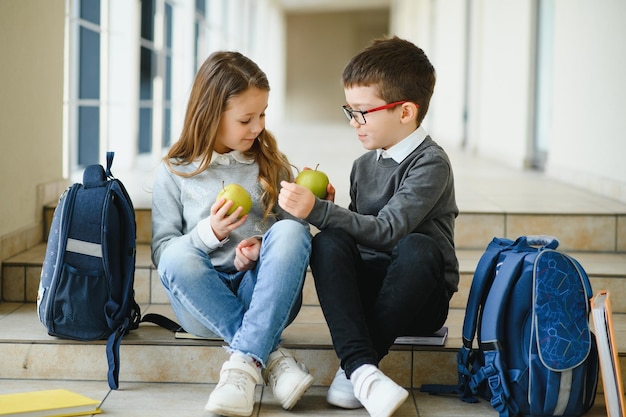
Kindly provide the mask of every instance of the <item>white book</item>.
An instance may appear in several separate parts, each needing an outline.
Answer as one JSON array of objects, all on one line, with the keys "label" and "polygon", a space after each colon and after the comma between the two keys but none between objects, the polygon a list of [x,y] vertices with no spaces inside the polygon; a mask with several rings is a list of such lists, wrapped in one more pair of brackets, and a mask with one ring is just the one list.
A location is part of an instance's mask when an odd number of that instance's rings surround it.
[{"label": "white book", "polygon": [[608,417],[622,417],[626,415],[624,404],[624,394],[621,376],[618,353],[616,345],[609,293],[608,291],[600,291],[592,300],[592,314],[597,342],[600,366],[602,377],[606,407]]},{"label": "white book", "polygon": [[403,336],[399,337],[395,340],[395,344],[425,345],[444,346],[446,341],[448,333],[448,328],[445,326],[440,329],[434,333],[430,335],[418,336]]},{"label": "white book", "polygon": [[[444,326],[433,334],[420,336],[405,336],[399,337],[395,340],[395,344],[425,345],[444,346],[446,341],[448,333],[448,328]],[[175,332],[175,338],[180,339],[186,339],[205,340],[218,341],[222,340],[219,336],[211,337],[204,337],[198,336],[182,331]]]},{"label": "white book", "polygon": [[175,333],[175,338],[178,339],[185,339],[202,340],[219,341],[223,340],[222,338],[216,335],[217,336],[211,337],[207,337],[197,336],[193,334],[188,333],[184,331],[178,331],[176,332]]}]

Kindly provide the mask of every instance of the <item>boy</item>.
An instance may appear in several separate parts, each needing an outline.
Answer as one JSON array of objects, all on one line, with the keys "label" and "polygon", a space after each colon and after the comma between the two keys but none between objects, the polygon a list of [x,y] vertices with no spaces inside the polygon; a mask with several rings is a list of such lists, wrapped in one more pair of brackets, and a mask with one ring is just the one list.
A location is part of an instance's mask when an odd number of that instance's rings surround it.
[{"label": "boy", "polygon": [[334,188],[329,184],[326,200],[317,199],[307,188],[283,181],[279,199],[280,206],[288,212],[307,221],[321,230],[314,238],[310,263],[320,303],[341,365],[328,391],[327,402],[345,408],[365,407],[371,416],[384,417],[392,415],[408,396],[408,392],[381,372],[378,365],[398,336],[429,334],[439,329],[447,318],[450,297],[457,289],[459,277],[454,245],[454,223],[457,215],[452,168],[447,155],[427,134],[421,124],[427,112],[436,79],[433,67],[422,50],[410,42],[395,37],[377,40],[353,58],[345,67],[342,78],[347,105],[342,107],[363,146],[370,151],[354,161],[350,177],[350,209],[334,205]]}]

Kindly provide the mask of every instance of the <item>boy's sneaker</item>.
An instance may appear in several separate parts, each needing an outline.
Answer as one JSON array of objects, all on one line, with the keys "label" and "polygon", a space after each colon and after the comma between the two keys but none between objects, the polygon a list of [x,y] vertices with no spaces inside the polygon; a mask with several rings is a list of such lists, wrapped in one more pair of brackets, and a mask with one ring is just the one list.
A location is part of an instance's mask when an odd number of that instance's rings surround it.
[{"label": "boy's sneaker", "polygon": [[276,399],[280,402],[282,407],[287,410],[291,409],[313,383],[314,379],[303,364],[297,362],[290,353],[283,349],[279,348],[270,354],[266,367],[263,373],[265,381],[271,388]]},{"label": "boy's sneaker", "polygon": [[370,365],[363,365],[367,367],[360,372],[357,379],[353,381],[354,385],[354,392],[355,396],[367,410],[371,417],[390,417],[402,404],[408,396],[408,392],[382,373],[377,367]]},{"label": "boy's sneaker", "polygon": [[341,408],[350,409],[355,409],[360,408],[363,406],[354,394],[354,387],[351,381],[347,377],[344,370],[340,367],[337,371],[335,376],[328,390],[326,398],[328,403]]},{"label": "boy's sneaker", "polygon": [[233,353],[229,360],[224,363],[221,369],[219,382],[211,394],[205,408],[208,411],[215,414],[232,417],[246,417],[251,415],[253,411],[255,399],[255,385],[262,382],[260,369],[255,364],[252,359],[237,353]]}]

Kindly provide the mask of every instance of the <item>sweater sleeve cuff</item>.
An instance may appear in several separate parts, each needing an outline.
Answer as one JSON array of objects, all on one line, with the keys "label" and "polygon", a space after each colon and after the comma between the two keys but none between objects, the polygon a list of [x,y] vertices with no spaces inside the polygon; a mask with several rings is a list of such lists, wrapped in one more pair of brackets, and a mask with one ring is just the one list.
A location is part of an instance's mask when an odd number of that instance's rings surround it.
[{"label": "sweater sleeve cuff", "polygon": [[312,210],[309,214],[305,220],[310,224],[318,228],[325,227],[325,222],[326,214],[328,210],[330,205],[334,203],[324,200],[320,199],[316,199],[314,206]]},{"label": "sweater sleeve cuff", "polygon": [[198,235],[204,244],[212,251],[224,245],[229,239],[228,237],[220,241],[216,237],[210,224],[210,217],[200,220],[197,225],[197,229]]}]

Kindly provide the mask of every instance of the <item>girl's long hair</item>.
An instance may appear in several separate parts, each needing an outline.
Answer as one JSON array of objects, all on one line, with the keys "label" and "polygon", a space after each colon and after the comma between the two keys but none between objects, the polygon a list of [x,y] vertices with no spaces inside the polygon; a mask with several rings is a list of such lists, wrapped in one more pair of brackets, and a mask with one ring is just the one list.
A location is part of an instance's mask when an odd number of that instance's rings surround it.
[{"label": "girl's long hair", "polygon": [[[192,88],[188,104],[183,127],[179,140],[171,146],[164,160],[170,170],[175,174],[186,177],[194,176],[208,168],[214,150],[218,126],[229,100],[243,93],[248,89],[253,87],[266,91],[270,90],[266,75],[253,61],[238,52],[224,51],[211,54],[197,72]],[[277,141],[271,133],[264,129],[259,135],[250,150],[246,152],[246,156],[254,158],[259,167],[259,181],[263,190],[261,200],[264,206],[264,218],[271,214],[278,197],[280,180],[293,180],[291,165],[285,155],[278,150]],[[182,173],[177,171],[174,165],[187,165],[195,161],[200,161],[199,167],[191,173]]]}]

